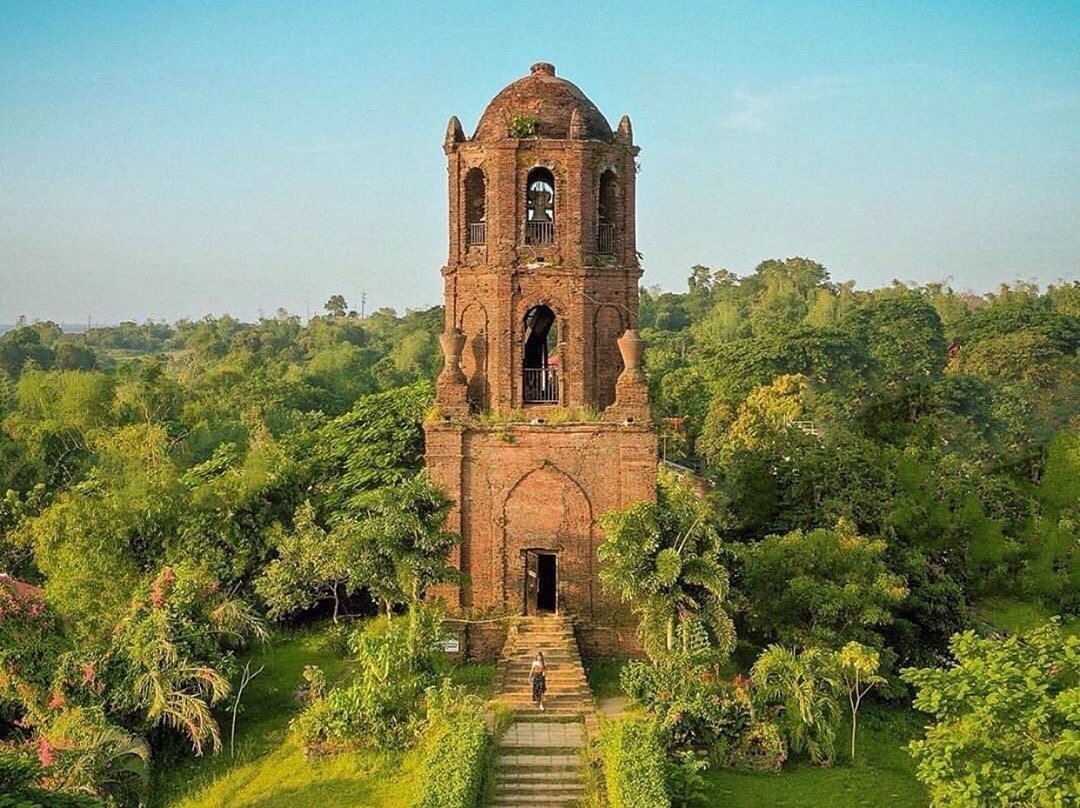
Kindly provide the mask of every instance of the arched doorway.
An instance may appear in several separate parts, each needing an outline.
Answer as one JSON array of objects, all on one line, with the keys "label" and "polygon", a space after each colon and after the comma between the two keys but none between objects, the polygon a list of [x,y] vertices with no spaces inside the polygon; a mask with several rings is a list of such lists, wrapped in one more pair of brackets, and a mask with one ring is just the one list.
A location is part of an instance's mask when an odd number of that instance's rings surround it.
[{"label": "arched doorway", "polygon": [[557,320],[554,312],[547,305],[538,305],[529,309],[525,314],[522,350],[522,403],[559,403],[559,359],[558,352],[559,338]]}]

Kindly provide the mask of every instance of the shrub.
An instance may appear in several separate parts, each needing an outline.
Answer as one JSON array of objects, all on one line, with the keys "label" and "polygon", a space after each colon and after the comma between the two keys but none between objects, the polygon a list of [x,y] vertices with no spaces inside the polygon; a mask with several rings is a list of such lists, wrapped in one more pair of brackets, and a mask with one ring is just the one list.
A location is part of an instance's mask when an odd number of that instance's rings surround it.
[{"label": "shrub", "polygon": [[710,748],[718,743],[734,743],[751,719],[751,704],[746,692],[719,678],[710,667],[676,661],[667,661],[654,665],[634,661],[624,666],[620,679],[624,691],[635,701],[655,714],[671,745],[677,747]]},{"label": "shrub", "polygon": [[422,721],[420,713],[420,697],[433,679],[430,663],[424,658],[419,664],[410,652],[409,627],[404,620],[387,621],[377,620],[355,632],[350,641],[357,663],[354,678],[346,684],[332,688],[312,699],[307,707],[292,723],[307,751],[333,752],[374,742],[385,748],[402,748],[411,743]]},{"label": "shrub", "polygon": [[774,722],[756,722],[748,727],[735,744],[729,745],[718,745],[713,751],[712,760],[719,765],[747,771],[763,771],[778,772],[787,757],[787,749],[779,728]]},{"label": "shrub", "polygon": [[428,714],[429,730],[424,757],[423,778],[419,796],[412,808],[474,808],[477,804],[483,781],[491,740],[486,723],[479,711],[478,699],[463,696],[463,690],[452,686],[445,680],[439,689],[428,689]]},{"label": "shrub", "polygon": [[704,805],[707,798],[705,790],[705,780],[701,773],[707,766],[707,762],[699,758],[693,751],[684,750],[676,753],[665,761],[665,779],[666,789],[674,808],[691,808]]},{"label": "shrub", "polygon": [[611,808],[670,808],[671,804],[666,785],[666,760],[658,728],[649,721],[641,719],[623,719],[605,725],[600,739],[604,773],[608,798]]},{"label": "shrub", "polygon": [[0,808],[104,808],[104,804],[95,797],[85,794],[72,794],[48,790],[40,787],[44,773],[38,760],[25,746],[19,747],[9,744],[0,743]]}]

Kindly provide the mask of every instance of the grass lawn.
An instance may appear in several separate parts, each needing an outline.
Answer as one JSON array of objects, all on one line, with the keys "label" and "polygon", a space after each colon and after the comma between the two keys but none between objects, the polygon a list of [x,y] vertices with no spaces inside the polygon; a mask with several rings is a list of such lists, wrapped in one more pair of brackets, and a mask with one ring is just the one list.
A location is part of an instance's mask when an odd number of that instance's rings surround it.
[{"label": "grass lawn", "polygon": [[585,661],[587,679],[594,696],[598,699],[621,696],[623,695],[620,684],[620,673],[627,660],[622,658],[599,658]]},{"label": "grass lawn", "polygon": [[924,808],[928,803],[926,792],[914,778],[914,763],[903,748],[907,741],[921,734],[922,723],[919,715],[902,709],[873,707],[860,711],[857,759],[853,765],[847,759],[845,727],[838,734],[838,745],[841,749],[839,766],[827,769],[805,763],[786,764],[781,774],[749,774],[721,770],[705,772],[708,799],[706,804],[735,808],[826,806],[830,808],[853,808],[864,806],[879,808]]},{"label": "grass lawn", "polygon": [[[253,669],[265,664],[265,670],[245,690],[237,726],[235,759],[228,756],[228,717],[220,716],[225,747],[219,755],[199,758],[186,757],[160,768],[165,769],[155,778],[151,808],[296,808],[347,805],[351,808],[408,808],[420,766],[419,754],[364,751],[307,761],[300,748],[288,739],[288,723],[300,709],[294,695],[305,664],[321,665],[331,682],[345,674],[348,663],[327,647],[325,631],[314,630],[279,636],[254,658]],[[491,688],[495,666],[467,666],[456,667],[451,678],[481,694]]]}]

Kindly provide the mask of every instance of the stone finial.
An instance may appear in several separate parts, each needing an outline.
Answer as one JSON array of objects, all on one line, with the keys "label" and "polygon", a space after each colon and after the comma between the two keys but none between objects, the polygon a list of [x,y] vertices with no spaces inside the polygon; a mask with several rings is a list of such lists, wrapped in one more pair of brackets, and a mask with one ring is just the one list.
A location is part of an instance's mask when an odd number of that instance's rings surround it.
[{"label": "stone finial", "polygon": [[570,118],[568,135],[570,139],[577,140],[584,139],[585,135],[585,128],[580,109],[576,107],[573,110]]},{"label": "stone finial", "polygon": [[652,417],[648,397],[648,386],[646,378],[640,367],[644,346],[644,341],[635,329],[629,329],[616,341],[623,359],[624,368],[616,382],[616,400],[605,412],[606,420],[623,420],[628,422],[649,423]]},{"label": "stone finial", "polygon": [[465,141],[465,136],[460,121],[457,117],[452,115],[449,120],[446,129],[444,141],[444,148],[448,151],[452,149],[458,143]]},{"label": "stone finial", "polygon": [[530,68],[530,75],[544,75],[554,77],[555,75],[555,66],[550,63],[541,61],[533,64]]},{"label": "stone finial", "polygon": [[633,136],[632,125],[629,116],[623,115],[619,122],[616,134],[616,138],[619,142],[631,145],[633,144]]},{"label": "stone finial", "polygon": [[456,328],[449,327],[439,337],[444,354],[444,366],[436,382],[436,403],[448,414],[463,416],[468,415],[467,380],[461,368],[462,354],[466,340],[463,332]]}]

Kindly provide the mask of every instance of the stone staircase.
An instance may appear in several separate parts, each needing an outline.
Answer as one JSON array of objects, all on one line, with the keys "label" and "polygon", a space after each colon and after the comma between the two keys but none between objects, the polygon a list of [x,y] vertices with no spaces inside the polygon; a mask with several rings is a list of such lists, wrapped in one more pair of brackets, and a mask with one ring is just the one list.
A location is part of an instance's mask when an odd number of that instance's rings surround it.
[{"label": "stone staircase", "polygon": [[[571,623],[561,616],[524,618],[510,631],[500,662],[496,679],[497,697],[515,710],[513,723],[500,739],[495,765],[495,789],[490,808],[567,808],[578,804],[584,793],[581,771],[585,736],[585,718],[593,715],[594,707]],[[544,652],[547,665],[547,689],[544,712],[540,712],[532,701],[529,670],[537,649]]]}]

